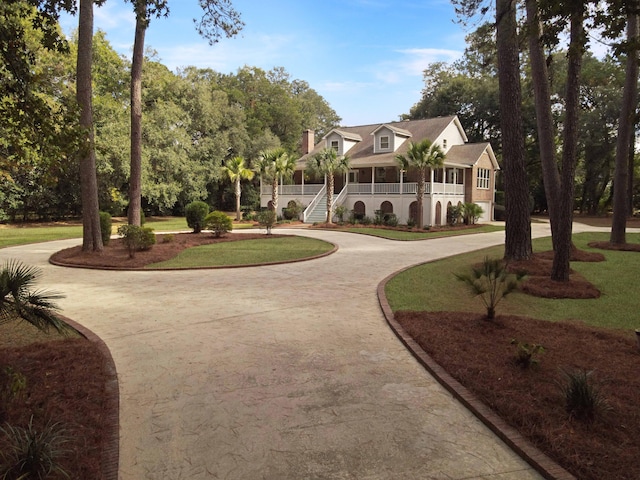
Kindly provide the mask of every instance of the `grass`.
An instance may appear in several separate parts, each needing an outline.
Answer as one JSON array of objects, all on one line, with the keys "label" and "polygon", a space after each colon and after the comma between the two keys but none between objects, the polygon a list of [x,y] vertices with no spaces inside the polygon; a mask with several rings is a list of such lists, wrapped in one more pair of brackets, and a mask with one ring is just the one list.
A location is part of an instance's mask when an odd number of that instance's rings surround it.
[{"label": "grass", "polygon": [[27,244],[82,237],[82,227],[79,225],[39,226],[10,226],[2,225],[0,228],[0,248]]},{"label": "grass", "polygon": [[231,242],[226,242],[190,248],[182,252],[171,260],[148,265],[147,268],[184,268],[256,264],[288,261],[315,256],[331,251],[334,247],[330,243],[315,239],[303,237],[279,237],[260,240],[242,240]]},{"label": "grass", "polygon": [[[517,292],[513,293],[499,305],[497,314],[508,314],[528,316],[551,321],[568,320],[578,320],[590,325],[620,329],[640,329],[640,320],[637,313],[640,308],[640,300],[637,294],[637,273],[640,268],[640,253],[597,250],[605,255],[606,262],[590,263],[572,262],[572,268],[601,290],[603,296],[594,300],[548,299],[534,297]],[[464,285],[455,278],[453,272],[466,272],[472,264],[479,262],[487,255],[491,257],[502,257],[505,248],[501,246],[449,258],[415,267],[400,273],[387,284],[386,293],[392,310],[431,311],[464,311],[486,313],[480,300],[471,296]],[[574,242],[579,249],[593,250],[586,245],[592,241],[608,241],[608,234],[598,233],[574,234]],[[533,241],[535,251],[551,250],[550,237]],[[640,243],[640,234],[627,234],[628,243]]]},{"label": "grass", "polygon": [[[77,222],[69,224],[44,224],[40,225],[31,223],[26,225],[0,225],[0,248],[58,240],[77,238],[82,238],[82,227],[80,223]],[[191,230],[187,226],[185,217],[149,217],[144,225],[153,228],[155,232],[187,231]],[[127,223],[125,219],[113,218],[112,234],[116,234],[117,226]],[[252,228],[253,224],[248,223],[244,224],[234,224],[234,229],[241,229]]]},{"label": "grass", "polygon": [[505,228],[497,225],[483,225],[476,228],[453,230],[417,231],[408,231],[379,228],[360,227],[348,228],[341,228],[340,231],[346,231],[351,233],[366,234],[392,240],[408,241],[429,239],[443,237],[458,235],[464,235],[480,233],[487,233],[502,230]]}]

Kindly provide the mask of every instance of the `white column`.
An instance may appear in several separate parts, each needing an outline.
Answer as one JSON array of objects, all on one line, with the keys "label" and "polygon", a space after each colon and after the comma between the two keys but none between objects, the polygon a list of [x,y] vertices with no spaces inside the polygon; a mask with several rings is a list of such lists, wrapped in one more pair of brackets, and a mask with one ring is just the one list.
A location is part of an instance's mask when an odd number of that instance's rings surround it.
[{"label": "white column", "polygon": [[375,167],[372,166],[371,168],[372,172],[371,191],[371,195],[374,195],[375,189]]}]

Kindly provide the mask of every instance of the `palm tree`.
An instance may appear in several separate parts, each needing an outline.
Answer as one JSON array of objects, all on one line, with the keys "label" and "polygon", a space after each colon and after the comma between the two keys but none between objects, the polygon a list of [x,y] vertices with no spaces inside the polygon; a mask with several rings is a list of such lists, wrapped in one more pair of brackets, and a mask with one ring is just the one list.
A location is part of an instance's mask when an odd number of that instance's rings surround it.
[{"label": "palm tree", "polygon": [[326,175],[328,184],[327,189],[326,201],[327,211],[326,223],[332,223],[333,209],[334,174],[344,173],[349,170],[349,158],[343,155],[339,155],[334,148],[325,148],[317,154],[310,158],[307,163],[307,168],[316,174],[322,175]]},{"label": "palm tree", "polygon": [[42,291],[31,291],[34,285],[41,275],[41,271],[35,267],[25,265],[15,259],[5,262],[0,271],[0,324],[21,318],[41,330],[45,331],[51,326],[59,332],[66,330],[66,324],[59,318],[55,312],[58,308],[53,301],[63,297],[59,294]]},{"label": "palm tree", "polygon": [[240,156],[236,156],[226,161],[223,170],[229,177],[230,181],[235,184],[236,207],[236,220],[241,221],[241,179],[251,180],[254,176],[254,171],[245,166],[245,159]]},{"label": "palm tree", "polygon": [[423,199],[425,191],[426,173],[429,168],[437,168],[442,167],[444,163],[445,155],[440,146],[431,142],[429,139],[425,139],[418,143],[410,142],[408,150],[405,154],[397,154],[395,158],[399,165],[404,170],[411,168],[415,168],[419,170],[419,175],[417,189],[417,196],[418,215],[417,224],[419,229],[423,228]]},{"label": "palm tree", "polygon": [[284,148],[279,147],[261,152],[255,168],[267,181],[271,181],[272,191],[272,207],[277,216],[278,208],[278,182],[280,178],[290,178],[295,170],[295,159],[289,156]]}]

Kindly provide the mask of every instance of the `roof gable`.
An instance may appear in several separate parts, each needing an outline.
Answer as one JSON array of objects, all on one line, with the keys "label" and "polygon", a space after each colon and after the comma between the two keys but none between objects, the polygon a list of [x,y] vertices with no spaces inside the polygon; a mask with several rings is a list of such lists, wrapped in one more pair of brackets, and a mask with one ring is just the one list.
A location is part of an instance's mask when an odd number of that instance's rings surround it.
[{"label": "roof gable", "polygon": [[[302,157],[298,161],[298,168],[304,168],[307,159],[316,154],[326,147],[326,139],[332,134],[340,135],[345,141],[356,142],[347,152],[353,168],[375,165],[383,166],[396,165],[395,156],[406,152],[410,142],[406,141],[401,144],[397,150],[383,153],[374,153],[375,133],[384,128],[388,128],[395,134],[404,138],[410,138],[413,143],[428,139],[436,142],[451,127],[459,132],[461,140],[467,143],[468,139],[457,116],[448,116],[427,119],[382,123],[349,127],[342,126],[332,130],[323,137],[322,141],[318,142],[312,151]],[[458,154],[450,151],[455,145],[455,143],[447,153],[446,163],[459,163],[455,160]],[[461,164],[470,165],[467,155],[472,151],[465,151],[464,160]],[[499,166],[491,149],[490,156],[496,168]],[[491,148],[490,144],[478,144],[485,146],[475,159],[475,163],[486,147]],[[448,158],[451,153],[451,160]]]}]

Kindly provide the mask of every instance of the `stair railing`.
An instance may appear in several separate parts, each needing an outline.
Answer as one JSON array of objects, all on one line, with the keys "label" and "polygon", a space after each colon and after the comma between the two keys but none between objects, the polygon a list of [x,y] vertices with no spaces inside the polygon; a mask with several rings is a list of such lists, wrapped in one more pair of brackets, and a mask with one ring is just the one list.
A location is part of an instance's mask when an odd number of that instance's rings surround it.
[{"label": "stair railing", "polygon": [[306,223],[308,218],[314,210],[323,196],[326,194],[326,183],[312,200],[307,207],[303,212],[303,223]]}]

